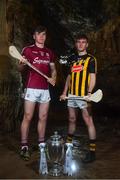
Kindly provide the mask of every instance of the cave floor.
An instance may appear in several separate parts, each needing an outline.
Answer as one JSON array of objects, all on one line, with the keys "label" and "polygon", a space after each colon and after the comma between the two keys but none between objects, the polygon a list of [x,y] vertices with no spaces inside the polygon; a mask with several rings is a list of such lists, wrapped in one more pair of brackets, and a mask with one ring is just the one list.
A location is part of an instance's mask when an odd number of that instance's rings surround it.
[{"label": "cave floor", "polygon": [[[38,173],[39,165],[38,166],[39,159],[36,140],[37,138],[36,132],[31,130],[31,133],[29,134],[31,147],[32,151],[31,159],[29,161],[25,161],[21,159],[20,160],[19,153],[20,137],[19,132],[10,134],[6,133],[0,133],[0,179],[120,179],[120,131],[118,127],[115,123],[116,121],[112,120],[112,123],[108,123],[109,119],[108,117],[106,121],[106,117],[101,117],[101,120],[98,121],[94,124],[96,124],[97,136],[97,142],[96,161],[95,161],[91,163],[82,165],[78,176],[73,176],[71,177],[63,175],[56,177],[55,177],[48,175],[43,176]],[[48,138],[52,135],[55,130],[57,130],[65,135],[66,135],[67,129],[67,123],[62,123],[66,119],[66,115],[64,112],[62,115],[62,119],[60,123],[57,123],[55,119],[59,119],[61,117],[61,113],[56,112],[58,116],[50,116],[53,117],[48,124],[46,132]],[[87,141],[88,138],[86,128],[83,124],[79,125],[79,123],[77,127],[76,134],[78,134],[82,141],[82,138]],[[50,122],[53,121],[53,124]],[[60,124],[64,124],[64,126],[62,125]]]}]

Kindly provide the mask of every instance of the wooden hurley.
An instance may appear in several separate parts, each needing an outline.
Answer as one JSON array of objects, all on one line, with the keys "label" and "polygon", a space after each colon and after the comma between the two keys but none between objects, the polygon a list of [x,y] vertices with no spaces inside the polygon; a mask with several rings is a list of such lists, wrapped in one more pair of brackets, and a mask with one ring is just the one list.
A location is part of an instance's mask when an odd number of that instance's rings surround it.
[{"label": "wooden hurley", "polygon": [[74,97],[70,96],[64,98],[66,99],[75,100],[83,100],[88,101],[86,100],[91,101],[92,101],[96,103],[100,101],[102,99],[103,95],[102,91],[103,90],[99,89],[97,91],[89,96],[74,96],[76,97],[72,96]]},{"label": "wooden hurley", "polygon": [[[23,57],[19,52],[15,46],[9,46],[9,54],[13,57],[18,60],[24,59]],[[48,80],[50,78],[47,76],[39,70],[28,61],[25,59],[25,63],[27,65],[31,68],[33,69],[42,76]]]}]

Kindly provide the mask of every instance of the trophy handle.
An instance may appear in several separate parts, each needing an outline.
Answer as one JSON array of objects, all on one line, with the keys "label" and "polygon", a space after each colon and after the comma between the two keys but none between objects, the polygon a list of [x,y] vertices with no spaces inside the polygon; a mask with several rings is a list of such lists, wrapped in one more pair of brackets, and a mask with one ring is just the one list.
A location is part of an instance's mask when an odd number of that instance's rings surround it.
[{"label": "trophy handle", "polygon": [[48,160],[50,161],[50,157],[48,149],[48,144],[46,147],[46,155]]},{"label": "trophy handle", "polygon": [[62,154],[60,160],[61,162],[63,158],[64,159],[65,150],[64,147],[64,143],[62,146]]}]

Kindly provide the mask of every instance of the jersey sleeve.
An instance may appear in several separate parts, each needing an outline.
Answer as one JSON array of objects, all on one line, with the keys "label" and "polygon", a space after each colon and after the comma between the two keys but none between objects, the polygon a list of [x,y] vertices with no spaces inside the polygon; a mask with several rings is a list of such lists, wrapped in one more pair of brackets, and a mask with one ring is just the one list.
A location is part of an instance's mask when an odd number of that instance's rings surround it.
[{"label": "jersey sleeve", "polygon": [[97,73],[97,64],[96,59],[92,57],[90,60],[89,65],[89,72],[92,73]]},{"label": "jersey sleeve", "polygon": [[31,58],[30,57],[31,53],[31,49],[27,47],[25,47],[24,49],[23,47],[22,53],[21,53],[23,57],[24,57],[30,62],[31,62]]}]

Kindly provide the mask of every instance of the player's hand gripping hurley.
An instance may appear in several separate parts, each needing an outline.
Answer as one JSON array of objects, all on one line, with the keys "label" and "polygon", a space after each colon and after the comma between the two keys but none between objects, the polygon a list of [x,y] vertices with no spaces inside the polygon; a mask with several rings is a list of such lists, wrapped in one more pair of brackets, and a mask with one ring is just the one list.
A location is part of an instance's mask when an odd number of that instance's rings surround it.
[{"label": "player's hand gripping hurley", "polygon": [[51,83],[54,87],[55,84],[49,81],[51,79],[43,73],[34,66],[27,60],[23,58],[23,57],[19,52],[15,46],[9,46],[9,54],[16,59],[20,60],[23,59],[25,60],[25,64],[29,66],[29,67],[33,69],[42,76],[47,79],[49,83]]}]

